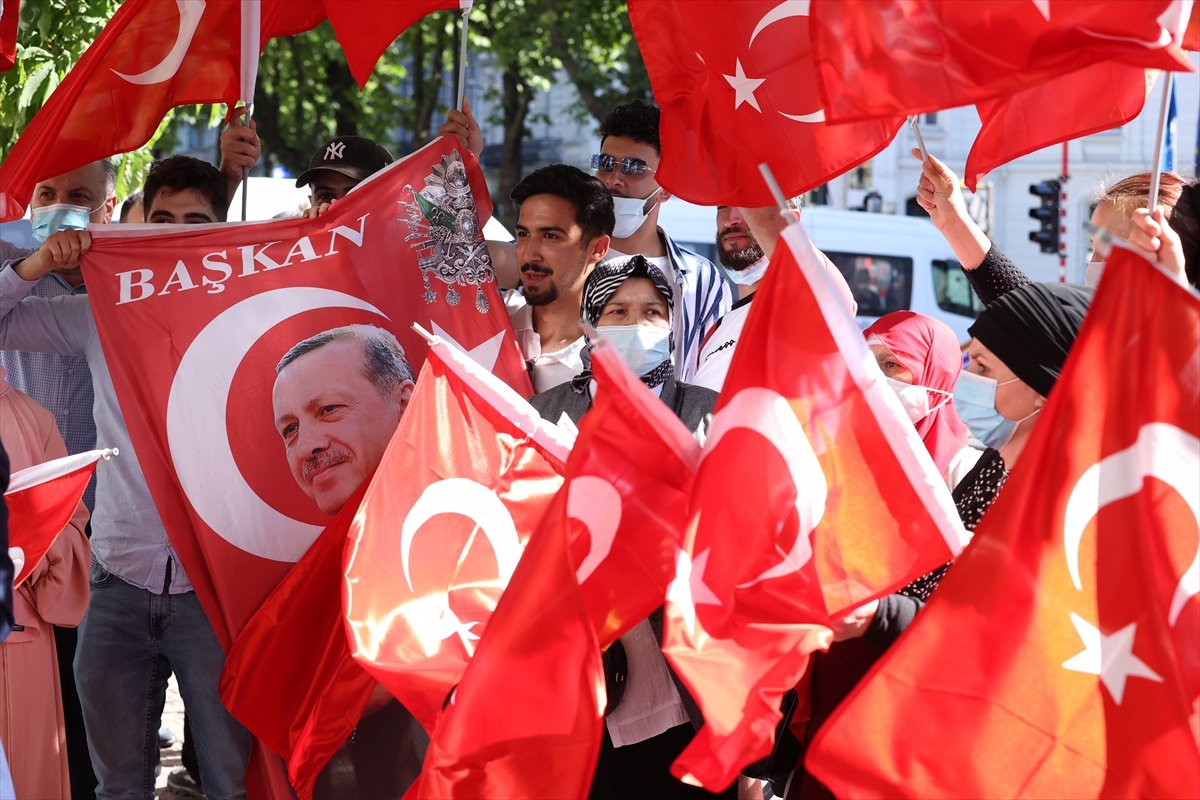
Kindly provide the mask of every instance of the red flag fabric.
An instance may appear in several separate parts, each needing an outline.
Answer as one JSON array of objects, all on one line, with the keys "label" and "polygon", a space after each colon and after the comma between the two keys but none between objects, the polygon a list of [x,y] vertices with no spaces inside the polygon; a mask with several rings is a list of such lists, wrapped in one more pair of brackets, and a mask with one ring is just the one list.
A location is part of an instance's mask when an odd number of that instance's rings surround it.
[{"label": "red flag fabric", "polygon": [[6,71],[15,65],[16,47],[20,13],[20,0],[0,0],[0,72]]},{"label": "red flag fabric", "polygon": [[808,33],[807,3],[754,0],[734,3],[723,0],[629,0],[629,15],[661,111],[660,132],[662,159],[655,176],[658,182],[672,193],[699,205],[770,206],[774,201],[758,170],[759,163],[768,163],[786,196],[795,196],[824,183],[879,153],[893,138],[904,121],[900,116],[850,125],[829,125],[820,99]]},{"label": "red flag fabric", "polygon": [[[597,389],[594,407],[586,414],[566,467],[565,481],[533,536],[488,626],[488,631],[436,726],[417,796],[431,798],[517,797],[583,797],[589,791],[602,735],[604,679],[598,652],[661,606],[674,564],[699,447],[678,418],[633,375],[611,348],[599,346],[591,354]],[[538,709],[537,713],[513,713],[512,708]]]},{"label": "red flag fabric", "polygon": [[[567,539],[567,530],[554,517],[558,501],[532,536],[474,654],[436,725],[419,782],[405,797],[444,800],[496,797],[547,798],[586,797],[600,748],[605,697],[605,679],[594,624],[594,613],[586,607],[576,576],[577,570]],[[558,496],[570,493],[565,486]]]},{"label": "red flag fabric", "polygon": [[366,490],[365,483],[285,577],[244,627],[228,653],[219,689],[226,708],[260,741],[285,760],[291,785],[302,800],[310,800],[317,776],[350,735],[360,718],[377,682],[350,658],[349,644],[344,633],[340,595],[343,577],[341,564],[350,525]]},{"label": "red flag fabric", "polygon": [[822,625],[952,559],[964,534],[943,479],[877,369],[863,338],[801,225],[784,230],[748,319],[720,399],[695,482],[678,576],[669,595],[665,653],[700,705],[706,724],[673,766],[674,774],[715,791],[728,786],[743,766],[768,754],[783,694],[798,683],[811,651],[827,647],[832,633]]},{"label": "red flag fabric", "polygon": [[431,731],[448,693],[460,680],[525,544],[559,487],[571,442],[557,427],[542,420],[528,403],[470,359],[441,342],[433,344],[411,401],[351,527],[346,553],[343,604],[353,657]]},{"label": "red flag fabric", "polygon": [[529,393],[528,378],[498,292],[481,230],[491,205],[476,209],[473,196],[488,197],[476,163],[447,140],[439,140],[363,183],[319,219],[205,226],[103,226],[94,232],[92,248],[82,261],[100,337],[139,460],[161,518],[222,643],[227,647],[244,623],[330,521],[294,480],[271,406],[276,363],[294,344],[318,332],[353,323],[369,323],[395,334],[415,369],[423,362],[427,345],[409,327],[415,320],[467,346],[502,377]]},{"label": "red flag fabric", "polygon": [[[242,3],[231,0],[160,2],[153,0],[129,0],[123,4],[28,125],[0,167],[0,222],[23,216],[37,181],[76,169],[98,159],[136,149],[148,141],[169,109],[182,105],[219,102],[236,103],[240,93]],[[261,27],[263,39],[297,33],[315,26],[323,18],[309,2],[273,3],[264,6]]]},{"label": "red flag fabric", "polygon": [[[126,0],[24,131],[0,168],[0,222],[19,218],[24,214],[36,183],[106,157],[145,145],[169,110],[182,105],[252,101],[253,84],[242,73],[242,26],[259,26],[258,48],[245,61],[256,65],[258,53],[269,39],[309,31],[328,16],[359,86],[364,85],[381,53],[402,31],[433,10],[458,7],[458,0],[353,0],[268,0],[248,4],[237,0]],[[242,15],[256,11],[259,16],[255,23]]]},{"label": "red flag fabric", "polygon": [[99,460],[116,454],[113,450],[95,450],[46,462],[15,472],[4,496],[9,515],[9,554],[14,563],[14,590],[30,575],[74,515]]},{"label": "red flag fabric", "polygon": [[[379,58],[401,33],[430,13],[440,10],[460,9],[463,0],[343,0],[321,0],[336,37],[343,48],[350,71],[361,89],[365,86]],[[465,0],[467,7],[470,8],[470,0]]]},{"label": "red flag fabric", "polygon": [[969,155],[964,173],[967,186],[974,192],[981,177],[995,168],[1038,149],[1123,125],[1137,117],[1141,112],[1157,72],[1109,60],[1046,81],[1004,97],[978,104],[977,108],[982,124]]},{"label": "red flag fabric", "polygon": [[567,530],[583,598],[602,648],[606,647],[663,605],[666,590],[675,573],[676,556],[699,455],[699,445],[671,409],[653,394],[624,364],[611,348],[600,346],[593,350],[592,363],[597,385],[595,404],[581,422],[578,442],[567,465],[567,483],[548,512],[545,524],[562,526]]},{"label": "red flag fabric", "polygon": [[1087,0],[995,0],[983,8],[973,3],[910,0],[906,2],[843,2],[839,0],[814,0],[811,8],[813,44],[821,96],[829,119],[840,122],[915,114],[975,103],[1015,92],[1102,61],[1116,61],[1133,67],[1196,71],[1172,37],[1185,0],[1149,0],[1139,3]]},{"label": "red flag fabric", "polygon": [[1200,397],[1200,297],[1130,251],[1115,248],[1082,330],[1030,442],[971,543],[914,624],[824,726],[809,751],[806,767],[840,797],[1200,797],[1200,747],[1197,740],[1200,693]]}]

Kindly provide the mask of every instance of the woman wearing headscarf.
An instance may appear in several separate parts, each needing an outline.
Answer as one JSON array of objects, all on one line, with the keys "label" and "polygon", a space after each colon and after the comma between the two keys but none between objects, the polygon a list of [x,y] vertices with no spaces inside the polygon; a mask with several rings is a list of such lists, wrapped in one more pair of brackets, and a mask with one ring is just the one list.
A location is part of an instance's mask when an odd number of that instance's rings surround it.
[{"label": "woman wearing headscarf", "polygon": [[961,371],[961,355],[956,335],[946,324],[922,314],[905,310],[890,313],[880,318],[863,332],[880,368],[920,436],[939,471],[952,489],[978,458],[978,452],[967,446],[967,429],[957,416],[952,403],[954,386]]},{"label": "woman wearing headscarf", "polygon": [[[602,339],[615,348],[625,362],[680,418],[691,431],[699,430],[715,405],[716,393],[705,388],[675,381],[672,357],[674,346],[671,322],[674,311],[672,287],[661,271],[641,255],[608,260],[594,268],[583,288],[581,315]],[[576,425],[591,405],[594,391],[590,353],[596,342],[585,326],[585,347],[582,353],[584,370],[571,381],[535,395],[530,402],[544,418],[556,423],[565,413]]]},{"label": "woman wearing headscarf", "polygon": [[[1090,305],[1093,289],[1065,284],[1030,283],[1011,289],[986,307],[969,330],[973,338],[968,347],[969,365],[954,381],[953,404],[959,418],[986,450],[951,492],[966,530],[973,531],[1000,491],[1027,444]],[[900,592],[855,610],[835,631],[835,645],[813,660],[811,716],[805,732],[809,742],[822,724],[880,656],[909,625],[947,571],[949,564],[904,587]],[[827,789],[800,768],[787,798],[832,798]]]},{"label": "woman wearing headscarf", "polygon": [[[703,798],[715,795],[682,783],[669,774],[670,765],[692,738],[702,719],[698,709],[661,654],[662,614],[661,608],[614,643],[603,655],[609,696],[604,738],[589,798],[600,800],[633,797],[678,798]],[[663,273],[640,255],[607,261],[595,267],[584,286],[581,312],[585,322],[584,370],[573,380],[535,395],[530,402],[545,419],[557,423],[564,414],[577,424],[592,405],[595,386],[591,371],[591,350],[600,338],[612,346],[631,370],[673,410],[691,431],[700,429],[716,403],[716,392],[674,380],[672,329],[673,292]]]},{"label": "woman wearing headscarf", "polygon": [[[88,578],[91,556],[84,530],[88,517],[87,509],[80,503],[73,518],[26,580],[13,592],[13,629],[0,648],[0,739],[7,754],[17,798],[64,798],[70,796],[65,730],[53,625],[76,627],[87,609],[90,587]],[[0,366],[0,437],[7,451],[13,472],[68,454],[50,413],[6,382],[4,369]]]}]

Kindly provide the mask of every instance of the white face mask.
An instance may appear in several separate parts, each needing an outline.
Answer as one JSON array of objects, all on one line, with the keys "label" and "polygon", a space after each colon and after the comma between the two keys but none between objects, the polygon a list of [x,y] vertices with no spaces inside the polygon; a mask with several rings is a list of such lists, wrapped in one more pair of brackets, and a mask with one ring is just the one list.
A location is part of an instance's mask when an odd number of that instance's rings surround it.
[{"label": "white face mask", "polygon": [[644,210],[648,200],[659,192],[657,189],[645,198],[635,198],[613,197],[615,221],[612,237],[619,239],[623,239],[633,235],[644,225],[649,216],[659,204],[657,198],[648,210]]},{"label": "white face mask", "polygon": [[1086,287],[1095,288],[1099,284],[1101,276],[1104,270],[1105,261],[1089,261],[1086,266],[1084,283]]},{"label": "white face mask", "polygon": [[745,269],[739,271],[733,270],[718,263],[721,269],[730,281],[740,286],[748,286],[756,284],[762,280],[769,265],[769,260],[765,256]]},{"label": "white face mask", "polygon": [[634,324],[636,325],[602,326],[595,329],[598,335],[615,348],[630,369],[639,376],[645,376],[670,356],[669,339],[671,330],[667,327]]},{"label": "white face mask", "polygon": [[[910,420],[914,425],[950,401],[953,397],[952,393],[917,385],[905,383],[886,376],[885,378],[889,386],[897,396]],[[930,403],[930,393],[937,395],[938,399],[931,407]]]}]

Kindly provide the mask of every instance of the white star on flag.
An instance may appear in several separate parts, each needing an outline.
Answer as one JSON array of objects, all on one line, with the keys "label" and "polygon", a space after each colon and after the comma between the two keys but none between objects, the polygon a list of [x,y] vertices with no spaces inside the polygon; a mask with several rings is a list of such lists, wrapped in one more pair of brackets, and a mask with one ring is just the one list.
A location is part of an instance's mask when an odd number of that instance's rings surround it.
[{"label": "white star on flag", "polygon": [[765,81],[765,79],[748,78],[745,74],[739,58],[735,63],[735,75],[722,75],[735,91],[735,110],[745,103],[750,105],[757,111],[762,112],[754,93]]},{"label": "white star on flag", "polygon": [[1131,652],[1136,634],[1136,623],[1132,623],[1109,635],[1104,635],[1093,625],[1072,611],[1070,617],[1085,647],[1084,651],[1063,662],[1062,666],[1066,669],[1100,676],[1101,681],[1118,706],[1122,703],[1126,681],[1130,676],[1143,678],[1160,683],[1164,680],[1139,658]]},{"label": "white star on flag", "polygon": [[496,363],[504,337],[504,330],[498,333],[489,339],[471,349],[466,348],[456,340],[435,322],[432,322],[433,333],[465,353],[490,372],[494,372]]},{"label": "white star on flag", "polygon": [[691,635],[695,632],[696,615],[695,606],[699,604],[721,605],[720,600],[703,581],[708,557],[711,551],[707,549],[696,558],[694,564],[689,554],[680,548],[677,552],[676,576],[668,587],[666,599],[677,606],[685,621]]}]

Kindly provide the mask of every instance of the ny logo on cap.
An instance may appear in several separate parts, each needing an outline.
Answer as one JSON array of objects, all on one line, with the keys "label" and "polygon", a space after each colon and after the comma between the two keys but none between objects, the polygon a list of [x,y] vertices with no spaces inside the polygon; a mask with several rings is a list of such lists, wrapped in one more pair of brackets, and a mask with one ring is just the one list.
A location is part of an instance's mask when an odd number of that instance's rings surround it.
[{"label": "ny logo on cap", "polygon": [[325,160],[339,159],[343,158],[346,144],[343,142],[331,142],[327,147],[325,153]]}]

